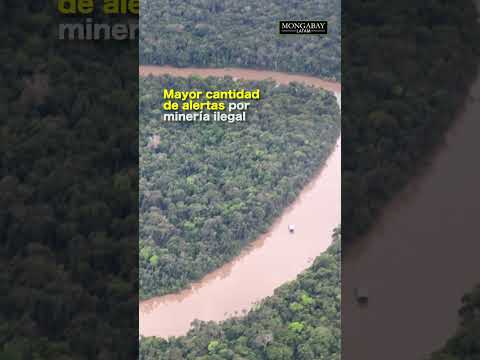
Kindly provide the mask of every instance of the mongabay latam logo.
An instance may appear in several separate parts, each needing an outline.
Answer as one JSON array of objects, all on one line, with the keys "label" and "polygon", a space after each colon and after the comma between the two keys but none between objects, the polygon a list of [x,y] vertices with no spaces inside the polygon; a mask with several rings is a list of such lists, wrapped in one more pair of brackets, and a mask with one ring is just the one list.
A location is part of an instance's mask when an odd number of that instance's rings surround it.
[{"label": "mongabay latam logo", "polygon": [[327,34],[328,30],[328,21],[279,21],[279,28],[280,34]]}]

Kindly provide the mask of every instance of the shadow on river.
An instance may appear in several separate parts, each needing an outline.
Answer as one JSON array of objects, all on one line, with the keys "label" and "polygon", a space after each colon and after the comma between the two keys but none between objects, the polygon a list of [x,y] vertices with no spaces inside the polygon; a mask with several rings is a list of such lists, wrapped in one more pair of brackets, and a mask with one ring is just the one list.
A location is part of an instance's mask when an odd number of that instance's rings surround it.
[{"label": "shadow on river", "polygon": [[[458,324],[458,312],[462,296],[480,281],[480,242],[478,238],[478,229],[480,221],[480,198],[477,194],[480,186],[480,169],[478,162],[480,127],[480,76],[472,86],[468,102],[446,137],[446,144],[440,147],[425,172],[417,178],[388,206],[370,233],[344,250],[342,262],[342,339],[344,360],[356,360],[360,359],[417,360],[425,359],[434,351],[442,347],[447,339],[454,334]],[[354,294],[355,287],[368,289],[369,301],[367,306],[357,306]]]}]

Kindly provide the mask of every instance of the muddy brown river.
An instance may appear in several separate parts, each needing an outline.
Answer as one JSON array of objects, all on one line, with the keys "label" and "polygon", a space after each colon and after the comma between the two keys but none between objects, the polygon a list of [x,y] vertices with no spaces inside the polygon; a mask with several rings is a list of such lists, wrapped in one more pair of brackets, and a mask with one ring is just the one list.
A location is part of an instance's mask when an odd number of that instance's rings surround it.
[{"label": "muddy brown river", "polygon": [[[446,144],[438,150],[431,162],[431,166],[389,204],[377,224],[365,238],[350,247],[344,255],[342,264],[343,282],[342,296],[343,348],[342,359],[347,360],[370,359],[421,360],[440,347],[454,332],[458,325],[457,311],[461,305],[461,297],[480,281],[480,242],[477,238],[480,200],[477,195],[480,182],[480,168],[475,160],[478,149],[480,129],[480,76],[472,86],[470,100],[447,136]],[[185,334],[192,319],[220,320],[251,307],[251,303],[271,294],[274,288],[291,279],[308,266],[311,260],[328,247],[331,229],[340,222],[340,150],[338,146],[323,171],[302,193],[300,197],[265,236],[253,243],[251,250],[246,251],[237,259],[211,274],[187,291],[142,302],[140,310],[140,332],[144,335],[166,336]],[[153,74],[237,76],[233,69],[180,69],[147,67],[140,70],[142,75]],[[369,306],[358,306],[354,298],[354,287],[361,287],[368,290]],[[270,72],[264,72],[279,82],[298,81],[298,75],[280,74],[278,79]],[[263,75],[251,70],[244,70],[248,80],[263,79]],[[297,223],[297,232],[292,237],[287,233],[287,225],[292,222]],[[327,83],[326,88],[333,91],[340,90],[340,85]],[[319,223],[318,212],[329,215]],[[320,79],[312,79],[311,84],[324,84]]]},{"label": "muddy brown river", "polygon": [[229,76],[236,78],[247,80],[259,80],[272,79],[281,84],[287,84],[291,82],[298,82],[317,87],[336,93],[341,93],[341,84],[333,81],[329,81],[304,75],[292,74],[272,71],[235,68],[177,68],[169,66],[155,66],[141,65],[138,72],[142,76],[154,75],[153,76],[169,75],[182,77],[186,77],[194,75],[202,77],[212,76],[217,77]]},{"label": "muddy brown river", "polygon": [[[140,303],[139,316],[139,331],[141,335],[163,337],[184,335],[188,330],[192,321],[196,319],[207,321],[220,321],[232,316],[240,315],[262,299],[273,294],[274,289],[286,282],[294,279],[301,272],[310,266],[315,257],[325,251],[330,244],[333,229],[341,223],[341,144],[339,139],[325,166],[301,193],[297,200],[291,205],[273,225],[268,232],[255,241],[236,258],[192,285],[189,289],[173,294],[154,298]],[[178,76],[223,76],[228,75],[238,79],[253,80],[273,79],[279,83],[300,82],[335,92],[340,105],[340,84],[306,76],[244,69],[207,69],[140,66],[140,76],[153,75],[157,76],[166,74]],[[295,224],[296,228],[292,235],[288,230],[288,224]]]}]

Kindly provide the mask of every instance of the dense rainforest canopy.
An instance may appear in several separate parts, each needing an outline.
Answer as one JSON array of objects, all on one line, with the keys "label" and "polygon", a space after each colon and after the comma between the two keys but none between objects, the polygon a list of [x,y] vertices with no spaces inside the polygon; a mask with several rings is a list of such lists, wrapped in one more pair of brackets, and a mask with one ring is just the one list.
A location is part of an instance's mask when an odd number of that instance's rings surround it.
[{"label": "dense rainforest canopy", "polygon": [[[403,187],[412,176],[422,169],[435,145],[441,143],[444,134],[465,100],[469,86],[475,75],[478,61],[478,46],[479,28],[476,11],[471,0],[451,2],[432,0],[420,3],[412,0],[394,3],[374,1],[349,2],[343,4],[343,96],[349,99],[343,106],[343,153],[356,155],[343,158],[342,203],[344,240],[348,242],[369,229],[389,199]],[[142,53],[142,61],[162,64],[169,63],[173,65],[224,66],[233,64],[210,50],[203,56],[187,55],[185,44],[191,44],[193,38],[203,44],[225,35],[222,31],[213,33],[209,27],[198,26],[196,35],[186,19],[191,17],[180,10],[173,21],[167,20],[173,38],[178,39],[178,59],[175,54],[160,56],[160,61],[154,61],[155,50],[153,44],[163,42],[144,32],[141,40],[149,53]],[[444,349],[434,356],[435,360],[455,360],[475,358],[478,347],[476,343],[478,325],[473,321],[464,322],[461,331]],[[180,355],[193,354],[187,344],[197,338],[199,325],[187,338],[167,343],[161,340],[148,339],[142,343],[142,355],[144,359]],[[477,290],[467,297],[463,312],[472,320],[478,310],[475,302]],[[239,66],[273,68],[257,60],[249,62],[240,57]],[[246,21],[255,21],[256,16],[245,17],[239,11],[238,15],[216,20],[217,22],[239,18]],[[155,16],[155,6],[162,7],[165,3],[146,1],[152,11],[147,16]],[[254,324],[245,319],[234,321],[242,326],[250,325],[248,331],[253,332]],[[225,342],[216,340],[211,347],[225,350]],[[319,71],[309,69],[304,63],[301,71],[323,76]],[[259,51],[263,48],[273,49],[275,42],[262,42]],[[297,72],[300,65],[287,65],[286,71]],[[236,46],[245,39],[239,36],[232,39]],[[217,353],[208,353],[211,358],[223,358]],[[253,352],[255,345],[251,342],[245,345]],[[309,58],[303,55],[296,60],[303,61]],[[206,14],[199,22],[209,18]],[[162,14],[172,14],[169,9]],[[224,41],[221,46],[230,47]]]},{"label": "dense rainforest canopy", "polygon": [[431,360],[474,360],[480,358],[480,285],[475,288],[462,299],[463,305],[459,312],[461,322],[460,327],[455,335],[447,342],[443,348],[434,354],[432,356]]},{"label": "dense rainforest canopy", "polygon": [[0,359],[16,360],[53,359],[131,359],[137,356],[138,302],[134,295],[138,287],[137,261],[138,207],[138,134],[137,119],[138,77],[136,44],[60,43],[53,33],[58,16],[52,6],[54,2],[37,0],[15,1],[0,1],[0,36],[2,47],[0,54],[0,353]]},{"label": "dense rainforest canopy", "polygon": [[[340,79],[341,34],[340,30],[341,0],[281,0],[267,1],[245,0],[189,0],[185,1],[163,0],[141,0],[140,59],[141,64],[210,67],[239,67],[258,68],[295,73],[307,73],[323,78]],[[328,35],[279,35],[279,20],[328,20]]]},{"label": "dense rainforest canopy", "polygon": [[[270,81],[254,82],[239,82],[229,78],[175,78],[167,76],[140,79],[140,293],[143,298],[177,290],[233,258],[247,244],[264,231],[289,203],[295,199],[301,189],[326,160],[333,149],[340,132],[339,109],[334,95],[328,92],[295,84],[281,87]],[[166,87],[180,90],[219,90],[260,88],[262,97],[247,113],[247,121],[239,123],[185,123],[165,122],[162,118],[163,91]]]},{"label": "dense rainforest canopy", "polygon": [[169,360],[219,360],[223,359],[274,360],[341,360],[340,293],[340,232],[335,230],[333,243],[327,251],[318,257],[310,268],[299,275],[295,281],[286,284],[277,289],[274,295],[264,300],[243,318],[233,318],[219,324],[212,322],[207,323],[197,322],[186,336],[167,340],[155,338],[142,339],[140,349],[140,360],[152,360],[156,359]]},{"label": "dense rainforest canopy", "polygon": [[[391,198],[403,188],[412,177],[428,165],[428,159],[436,145],[442,143],[446,131],[453,122],[467,98],[469,88],[478,70],[480,26],[478,22],[478,12],[472,0],[464,0],[452,2],[431,0],[419,2],[412,0],[397,2],[372,1],[345,1],[342,5],[343,16],[342,59],[343,76],[342,81],[342,97],[347,99],[342,105],[342,154],[353,154],[342,158],[342,224],[344,251],[348,251],[348,244],[366,232],[377,219],[381,211]],[[432,359],[437,360],[458,360],[475,359],[479,357],[478,290],[465,297],[465,305],[461,312],[464,319],[461,331]]]},{"label": "dense rainforest canopy", "polygon": [[343,3],[342,69],[344,69],[342,95],[345,100],[342,109],[342,153],[349,155],[342,158],[342,205],[343,239],[346,244],[367,231],[385,205],[408,181],[414,174],[424,167],[433,148],[443,141],[445,132],[466,100],[469,87],[474,78],[478,64],[480,29],[477,12],[471,0],[462,0],[453,2],[432,0],[420,2],[410,0],[392,3],[380,1],[349,1]]}]

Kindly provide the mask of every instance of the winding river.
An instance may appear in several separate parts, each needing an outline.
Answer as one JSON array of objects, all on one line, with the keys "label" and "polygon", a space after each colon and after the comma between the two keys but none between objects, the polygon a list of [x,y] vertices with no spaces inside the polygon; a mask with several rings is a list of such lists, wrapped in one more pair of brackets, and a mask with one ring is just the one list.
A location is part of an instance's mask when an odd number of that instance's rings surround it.
[{"label": "winding river", "polygon": [[[462,296],[480,281],[480,243],[478,236],[480,209],[480,197],[478,193],[480,182],[480,169],[478,162],[480,127],[480,76],[472,86],[464,109],[447,135],[446,144],[439,148],[426,172],[417,178],[387,206],[380,220],[366,237],[344,250],[342,261],[342,359],[347,360],[367,359],[410,360],[426,360],[430,353],[440,348],[449,337],[453,335],[458,325],[458,313]],[[368,306],[357,306],[354,295],[354,287],[367,288],[370,299]]]},{"label": "winding river", "polygon": [[[183,335],[187,332],[193,320],[220,321],[232,316],[240,315],[262,299],[273,294],[274,289],[286,282],[294,279],[302,271],[311,265],[312,261],[330,245],[332,230],[341,222],[341,144],[339,139],[324,167],[302,192],[298,198],[273,225],[268,232],[255,241],[236,258],[192,285],[189,289],[177,293],[150,299],[140,303],[139,316],[139,333],[144,336],[166,337]],[[241,79],[250,80],[272,79],[281,84],[286,84],[294,81],[322,88],[334,92],[340,105],[340,84],[306,76],[257,70],[228,68],[224,69],[177,68],[165,66],[141,66],[139,70],[141,76],[153,75],[158,76],[166,74],[185,77],[190,75],[205,76],[230,76]],[[288,233],[288,225],[293,223],[297,226],[294,234]]]},{"label": "winding river", "polygon": [[[429,169],[415,180],[387,206],[380,220],[367,236],[351,246],[344,254],[342,262],[343,284],[342,288],[343,360],[367,359],[421,360],[440,347],[454,332],[458,324],[458,312],[463,294],[480,281],[480,241],[476,240],[480,202],[477,192],[480,181],[480,168],[472,158],[478,153],[480,126],[480,75],[473,85],[465,108],[448,134],[446,143],[433,158]],[[184,334],[193,319],[221,320],[251,307],[251,303],[270,295],[277,286],[292,279],[329,245],[331,229],[340,223],[340,143],[321,173],[302,193],[298,200],[288,209],[267,234],[253,243],[251,247],[235,260],[209,275],[190,289],[182,292],[142,302],[140,309],[140,334],[167,337]],[[341,85],[303,76],[241,69],[176,69],[168,67],[141,67],[140,75],[178,75],[221,76],[226,75],[253,80],[271,78],[281,83],[299,81],[338,92]],[[354,297],[354,287],[367,287],[370,299],[367,307],[358,306]],[[286,232],[287,224],[296,223],[299,229],[292,237]],[[318,213],[331,215],[319,220]]]}]

